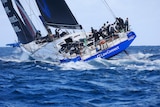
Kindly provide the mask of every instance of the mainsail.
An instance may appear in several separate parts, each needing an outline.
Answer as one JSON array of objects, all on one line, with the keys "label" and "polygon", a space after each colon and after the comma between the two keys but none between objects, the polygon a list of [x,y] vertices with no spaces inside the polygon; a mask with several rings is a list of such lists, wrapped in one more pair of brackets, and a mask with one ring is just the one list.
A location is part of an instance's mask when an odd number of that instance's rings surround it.
[{"label": "mainsail", "polygon": [[63,28],[64,27],[70,29],[82,29],[81,24],[80,26],[70,10],[68,6],[64,0],[36,0],[36,2],[43,17],[46,22],[47,25],[59,28]]},{"label": "mainsail", "polygon": [[23,44],[26,44],[34,40],[34,38],[31,33],[27,28],[24,23],[23,23],[21,19],[18,15],[14,8],[13,7],[12,1],[10,0],[1,0],[5,10],[7,14],[7,16],[8,16],[13,28],[14,28],[15,33],[16,32],[19,42]]}]

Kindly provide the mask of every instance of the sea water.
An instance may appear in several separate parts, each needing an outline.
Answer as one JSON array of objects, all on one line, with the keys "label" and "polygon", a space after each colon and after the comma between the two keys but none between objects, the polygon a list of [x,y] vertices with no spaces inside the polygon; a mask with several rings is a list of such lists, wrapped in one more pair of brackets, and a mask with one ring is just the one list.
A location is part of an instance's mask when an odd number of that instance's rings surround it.
[{"label": "sea water", "polygon": [[118,107],[160,107],[160,46],[133,46],[127,49],[128,55],[122,52],[122,53],[110,59],[111,60],[98,59],[87,62],[83,62],[60,64],[50,61],[43,61],[29,60],[28,56],[22,53],[20,49],[14,48],[7,48],[9,47],[0,48],[0,107]]}]

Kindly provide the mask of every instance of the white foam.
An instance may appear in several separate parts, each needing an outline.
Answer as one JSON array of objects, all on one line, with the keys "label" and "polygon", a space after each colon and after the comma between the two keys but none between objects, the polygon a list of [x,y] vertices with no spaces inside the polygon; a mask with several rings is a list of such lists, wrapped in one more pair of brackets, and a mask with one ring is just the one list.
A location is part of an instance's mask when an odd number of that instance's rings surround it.
[{"label": "white foam", "polygon": [[19,63],[23,61],[20,60],[15,58],[9,57],[11,58],[0,58],[1,61],[7,62],[12,61],[10,62],[15,62]]},{"label": "white foam", "polygon": [[[120,57],[120,59],[111,60],[107,60],[99,58],[96,59],[88,62],[75,62],[77,63],[72,62],[61,64],[59,62],[55,62],[46,60],[38,60],[45,63],[48,63],[52,65],[60,67],[61,70],[86,70],[103,69],[118,69],[135,70],[141,71],[144,70],[160,70],[160,59],[153,60],[149,60],[149,57],[154,55],[153,54],[149,54],[147,53],[145,54],[140,52],[136,54],[130,54],[128,58],[128,56],[124,56]],[[22,53],[21,57],[19,57],[19,54],[21,54],[20,49],[16,49],[14,52],[15,54],[13,55],[0,58],[0,60],[5,61],[11,61],[20,63],[23,62],[33,62],[29,59],[29,55],[25,53]],[[52,71],[55,69],[49,67],[45,68],[42,67],[44,69],[47,69],[48,71]],[[39,67],[41,68],[40,66],[36,66]]]},{"label": "white foam", "polygon": [[29,55],[26,53],[24,51],[20,57],[20,60],[23,61],[29,60]]},{"label": "white foam", "polygon": [[98,69],[86,62],[83,62],[79,61],[81,62],[71,62],[58,65],[61,67],[61,70],[89,70]]},{"label": "white foam", "polygon": [[130,58],[135,59],[145,59],[151,56],[153,56],[153,54],[149,54],[149,53],[146,54],[139,52],[135,54],[132,54],[131,53]]},{"label": "white foam", "polygon": [[154,55],[152,54],[150,54],[146,53],[148,54],[140,53],[140,52],[136,54],[130,54],[128,58],[128,56],[124,57],[122,57],[122,59],[109,60],[101,59],[96,59],[95,61],[103,65],[101,66],[97,66],[97,69],[100,68],[98,69],[102,68],[117,69],[135,70],[139,71],[148,70],[150,71],[155,70],[160,70],[160,59],[154,60],[153,61],[148,59],[150,58],[149,57]]}]

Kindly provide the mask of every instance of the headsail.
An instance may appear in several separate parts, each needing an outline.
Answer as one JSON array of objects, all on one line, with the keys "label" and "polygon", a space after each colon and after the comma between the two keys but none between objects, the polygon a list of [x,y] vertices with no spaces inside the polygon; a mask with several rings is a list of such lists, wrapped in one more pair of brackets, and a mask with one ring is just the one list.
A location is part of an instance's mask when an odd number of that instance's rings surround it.
[{"label": "headsail", "polygon": [[34,38],[28,30],[25,25],[22,21],[13,7],[12,1],[10,0],[1,0],[3,5],[8,17],[9,17],[10,23],[11,21],[12,26],[14,29],[17,35],[19,42],[23,44],[26,44],[34,40]]},{"label": "headsail", "polygon": [[25,24],[26,24],[27,29],[30,31],[32,36],[35,37],[37,31],[35,27],[27,14],[23,7],[19,1],[20,0],[15,0],[15,3],[23,19]]},{"label": "headsail", "polygon": [[81,24],[80,26],[70,10],[68,6],[64,0],[36,0],[38,6],[41,13],[44,18],[44,21],[45,19],[47,25],[60,28],[64,28],[62,27],[73,29],[82,29]]}]

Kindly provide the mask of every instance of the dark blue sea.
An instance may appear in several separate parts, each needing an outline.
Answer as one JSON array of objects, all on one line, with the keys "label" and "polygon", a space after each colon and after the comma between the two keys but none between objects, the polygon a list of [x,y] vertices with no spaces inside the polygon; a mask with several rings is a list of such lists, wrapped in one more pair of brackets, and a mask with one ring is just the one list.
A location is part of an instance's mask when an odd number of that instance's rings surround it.
[{"label": "dark blue sea", "polygon": [[54,62],[48,61],[43,61],[29,60],[26,55],[22,54],[20,49],[5,47],[0,47],[0,107],[160,107],[160,46],[132,46],[127,49],[128,55],[122,53],[110,59],[111,60],[98,59],[88,62],[79,62],[75,63],[59,64]]}]

